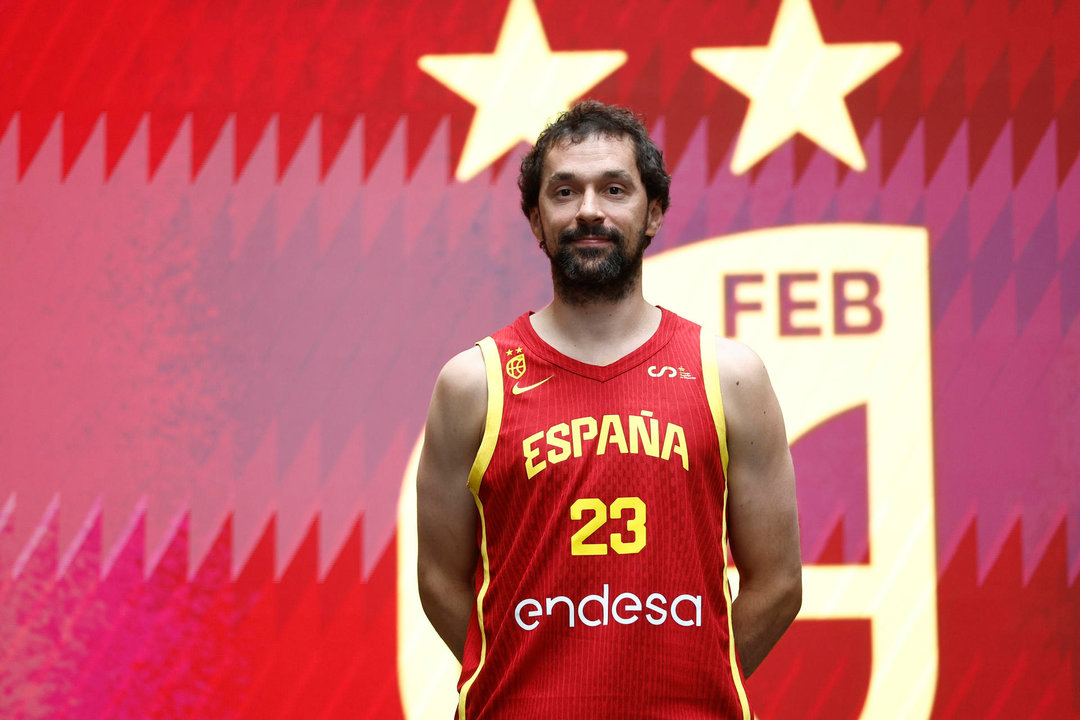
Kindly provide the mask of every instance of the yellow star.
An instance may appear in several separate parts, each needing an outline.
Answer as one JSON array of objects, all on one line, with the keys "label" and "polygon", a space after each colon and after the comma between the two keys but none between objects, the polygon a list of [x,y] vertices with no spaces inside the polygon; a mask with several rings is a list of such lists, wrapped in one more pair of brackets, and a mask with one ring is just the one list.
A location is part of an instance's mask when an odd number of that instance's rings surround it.
[{"label": "yellow star", "polygon": [[567,110],[571,103],[626,62],[626,53],[617,50],[560,52],[551,51],[533,0],[511,0],[493,54],[424,55],[417,61],[420,68],[477,107],[456,172],[459,181],[469,180],[521,141],[533,142],[553,113]]},{"label": "yellow star", "polygon": [[750,98],[750,105],[736,147],[731,167],[733,173],[740,175],[797,133],[802,134],[855,170],[865,170],[866,161],[844,100],[846,95],[899,55],[902,47],[894,42],[843,43],[825,44],[808,0],[783,0],[767,47],[695,48],[691,54],[697,63]]}]

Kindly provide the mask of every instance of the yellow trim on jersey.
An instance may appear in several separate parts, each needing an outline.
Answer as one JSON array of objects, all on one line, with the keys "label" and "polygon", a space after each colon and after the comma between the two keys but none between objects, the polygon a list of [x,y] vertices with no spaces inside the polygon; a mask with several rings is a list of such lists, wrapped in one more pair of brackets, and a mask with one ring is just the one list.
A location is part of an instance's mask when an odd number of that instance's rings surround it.
[{"label": "yellow trim on jersey", "polygon": [[481,350],[484,359],[487,385],[487,412],[482,440],[469,474],[468,485],[474,494],[478,494],[481,481],[493,456],[501,424],[503,409],[503,385],[499,352],[494,340],[489,336],[477,343]]},{"label": "yellow trim on jersey", "polygon": [[713,418],[718,437],[724,480],[722,531],[723,574],[722,582],[727,614],[729,637],[729,657],[733,680],[737,691],[742,711],[743,720],[751,720],[751,715],[749,705],[738,668],[732,620],[732,600],[727,575],[727,550],[728,544],[726,511],[728,492],[728,469],[729,457],[726,436],[726,423],[719,379],[719,367],[717,355],[717,339],[713,334],[702,329],[700,336],[702,371],[706,395]]},{"label": "yellow trim on jersey", "polygon": [[480,659],[474,672],[463,685],[459,694],[458,707],[458,720],[466,720],[466,700],[468,692],[478,676],[486,660],[486,632],[484,624],[483,607],[483,602],[490,584],[490,569],[487,549],[486,524],[483,505],[479,497],[473,495],[480,515],[481,531],[481,555],[483,567],[484,579],[476,600],[477,612],[477,617],[481,638],[481,644]]},{"label": "yellow trim on jersey", "polygon": [[490,565],[487,546],[486,521],[483,504],[479,497],[480,484],[493,456],[501,424],[503,409],[503,386],[499,353],[495,342],[490,336],[477,343],[484,357],[487,385],[487,412],[482,440],[470,472],[468,483],[479,512],[481,533],[480,552],[483,571],[483,581],[476,600],[477,619],[481,637],[480,659],[475,670],[462,686],[458,702],[458,720],[465,720],[467,694],[482,669],[486,659],[486,631],[484,623],[483,603],[490,584]]},{"label": "yellow trim on jersey", "polygon": [[724,413],[719,380],[719,369],[717,355],[717,339],[714,335],[702,328],[700,337],[701,347],[702,369],[706,395],[713,417],[718,436],[723,471],[725,479],[725,490],[728,470],[729,456],[726,438],[726,421]]}]

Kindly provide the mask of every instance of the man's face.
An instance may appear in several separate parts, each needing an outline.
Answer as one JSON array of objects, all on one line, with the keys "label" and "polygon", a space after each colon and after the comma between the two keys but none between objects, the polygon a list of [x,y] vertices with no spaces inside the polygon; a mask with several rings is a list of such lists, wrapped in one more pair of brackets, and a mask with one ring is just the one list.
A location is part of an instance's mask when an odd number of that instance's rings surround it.
[{"label": "man's face", "polygon": [[551,261],[556,291],[567,300],[618,299],[627,295],[637,282],[646,239],[655,236],[662,222],[659,200],[649,201],[637,167],[632,139],[592,136],[580,142],[555,144],[545,156],[538,207],[530,215],[530,226]]}]

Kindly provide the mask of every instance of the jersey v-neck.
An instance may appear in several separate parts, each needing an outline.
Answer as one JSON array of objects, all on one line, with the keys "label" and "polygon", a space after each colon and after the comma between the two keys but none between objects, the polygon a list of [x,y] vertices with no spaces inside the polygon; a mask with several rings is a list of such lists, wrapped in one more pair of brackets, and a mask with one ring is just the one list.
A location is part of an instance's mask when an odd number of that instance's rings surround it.
[{"label": "jersey v-neck", "polygon": [[532,326],[530,318],[534,313],[530,311],[520,316],[513,325],[530,350],[541,358],[563,369],[584,377],[601,382],[605,382],[636,367],[660,350],[669,342],[674,332],[676,324],[674,314],[664,308],[660,307],[662,314],[659,325],[650,338],[646,342],[614,362],[603,366],[586,363],[570,357],[557,350],[541,338]]}]

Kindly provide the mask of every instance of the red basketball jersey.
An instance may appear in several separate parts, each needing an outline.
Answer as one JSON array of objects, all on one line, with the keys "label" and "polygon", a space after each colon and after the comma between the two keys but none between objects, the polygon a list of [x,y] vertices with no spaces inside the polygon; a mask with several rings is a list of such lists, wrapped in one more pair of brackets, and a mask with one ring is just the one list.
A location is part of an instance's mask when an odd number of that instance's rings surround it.
[{"label": "red basketball jersey", "polygon": [[480,343],[487,371],[488,405],[484,436],[469,479],[480,514],[480,555],[475,582],[477,601],[468,630],[459,692],[458,718],[566,719],[639,718],[751,718],[735,653],[730,621],[730,593],[726,578],[725,474],[727,455],[714,337],[665,309],[658,330],[644,345],[609,366],[593,366],[564,356],[538,337],[527,314]]}]

